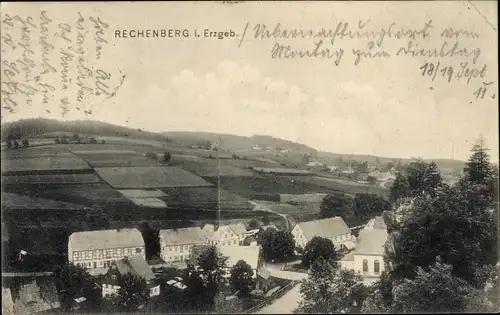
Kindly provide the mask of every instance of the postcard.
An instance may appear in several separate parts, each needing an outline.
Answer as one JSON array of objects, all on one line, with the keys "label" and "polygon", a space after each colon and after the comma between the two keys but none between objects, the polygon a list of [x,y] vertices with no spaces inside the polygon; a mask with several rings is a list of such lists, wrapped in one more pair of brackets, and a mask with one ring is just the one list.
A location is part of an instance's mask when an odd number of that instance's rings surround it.
[{"label": "postcard", "polygon": [[105,313],[138,312],[153,313],[365,313],[498,311],[498,254],[498,32],[497,1],[261,1],[153,2],[9,2],[1,3],[2,267],[2,314],[24,314],[45,311]]}]

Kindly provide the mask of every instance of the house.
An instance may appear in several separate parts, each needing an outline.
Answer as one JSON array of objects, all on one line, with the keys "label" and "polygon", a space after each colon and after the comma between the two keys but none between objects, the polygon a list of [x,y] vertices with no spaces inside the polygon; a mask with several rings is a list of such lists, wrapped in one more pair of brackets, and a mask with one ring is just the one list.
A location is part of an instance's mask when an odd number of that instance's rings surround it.
[{"label": "house", "polygon": [[381,274],[385,269],[384,261],[385,247],[388,237],[388,232],[384,229],[362,229],[359,233],[356,249],[345,256],[339,261],[339,265],[343,268],[354,271],[362,276],[365,285],[370,285],[379,279]]},{"label": "house", "polygon": [[112,262],[125,257],[140,256],[145,260],[145,244],[141,232],[137,229],[101,230],[78,232],[72,233],[69,238],[68,247],[68,261],[77,265],[85,267],[89,269],[104,268],[108,268]]},{"label": "house", "polygon": [[247,229],[243,223],[235,223],[237,224],[222,225],[217,228],[214,225],[210,224],[205,225],[202,230],[206,233],[206,244],[218,244],[224,246],[238,246],[242,244],[247,235]]},{"label": "house", "polygon": [[257,270],[263,266],[263,260],[260,254],[261,248],[260,246],[219,246],[219,250],[222,255],[228,257],[227,264],[227,277],[231,269],[238,261],[242,260],[251,266],[255,278],[257,275]]},{"label": "house", "polygon": [[269,270],[265,267],[263,266],[257,270],[257,276],[256,287],[261,290],[265,292],[269,290],[271,283],[271,276]]},{"label": "house", "polygon": [[25,314],[37,314],[35,313],[54,311],[60,308],[60,302],[55,285],[52,279],[46,278],[30,279],[25,279],[16,284],[12,283],[11,285],[2,288],[2,314],[16,315]]},{"label": "house", "polygon": [[131,274],[145,279],[150,293],[150,297],[157,296],[160,294],[160,284],[155,282],[155,277],[150,267],[142,256],[133,256],[131,257],[125,257],[112,263],[104,277],[102,284],[102,296],[105,297],[113,294],[117,294],[120,288],[119,284],[120,278],[129,273]]},{"label": "house", "polygon": [[387,227],[384,220],[382,216],[377,216],[377,217],[370,219],[366,225],[365,225],[364,229],[369,230],[374,230],[372,229],[379,230],[387,230]]},{"label": "house", "polygon": [[337,249],[351,249],[355,247],[356,237],[351,234],[351,231],[342,218],[337,216],[335,217],[311,221],[298,223],[294,227],[291,232],[294,237],[297,246],[304,248],[311,239],[316,236],[326,238],[331,240]]},{"label": "house", "polygon": [[193,246],[201,245],[206,243],[207,232],[197,227],[187,227],[189,228],[169,229],[159,230],[160,248],[161,252],[160,256],[165,262],[184,261],[189,258],[190,253]]}]

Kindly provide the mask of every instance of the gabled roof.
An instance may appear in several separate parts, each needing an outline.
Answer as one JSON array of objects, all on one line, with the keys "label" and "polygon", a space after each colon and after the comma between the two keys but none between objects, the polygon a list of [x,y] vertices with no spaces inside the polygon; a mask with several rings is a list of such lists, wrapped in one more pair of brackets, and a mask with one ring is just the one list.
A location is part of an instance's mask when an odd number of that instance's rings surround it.
[{"label": "gabled roof", "polygon": [[196,244],[204,244],[206,237],[209,234],[198,227],[187,227],[189,228],[169,229],[160,230],[159,235],[160,238],[165,245],[173,245]]},{"label": "gabled roof", "polygon": [[247,232],[247,230],[244,224],[242,223],[239,223],[235,224],[230,224],[229,227],[232,230],[238,235],[243,234]]},{"label": "gabled roof", "polygon": [[384,220],[382,216],[378,216],[376,217],[371,219],[366,225],[364,229],[368,229],[385,230],[387,229],[387,227]]},{"label": "gabled roof", "polygon": [[257,271],[257,275],[263,278],[263,279],[267,279],[271,276],[269,270],[267,268],[263,267],[262,267]]},{"label": "gabled roof", "polygon": [[133,256],[131,257],[126,257],[120,260],[115,261],[114,264],[119,272],[122,276],[128,273],[144,278],[147,281],[153,280],[155,277],[151,269],[147,263],[142,256]]},{"label": "gabled roof", "polygon": [[145,245],[141,232],[138,229],[135,228],[131,229],[109,230],[98,230],[72,233],[69,238],[69,244],[73,251],[78,251],[109,248],[126,247],[144,247]]},{"label": "gabled roof", "polygon": [[370,255],[385,255],[385,245],[387,241],[388,236],[388,232],[385,230],[374,230],[376,229],[370,230],[362,229],[359,233],[358,239],[358,243],[356,247],[356,253],[361,255],[365,254]]},{"label": "gabled roof", "polygon": [[300,229],[307,240],[311,239],[315,236],[326,238],[330,238],[350,233],[351,232],[349,228],[342,218],[337,216],[330,218],[311,221],[298,223],[297,225]]},{"label": "gabled roof", "polygon": [[232,268],[239,260],[243,260],[253,268],[251,269],[257,269],[259,260],[260,250],[260,246],[219,246],[220,253],[224,256],[228,257],[227,266],[228,268]]}]

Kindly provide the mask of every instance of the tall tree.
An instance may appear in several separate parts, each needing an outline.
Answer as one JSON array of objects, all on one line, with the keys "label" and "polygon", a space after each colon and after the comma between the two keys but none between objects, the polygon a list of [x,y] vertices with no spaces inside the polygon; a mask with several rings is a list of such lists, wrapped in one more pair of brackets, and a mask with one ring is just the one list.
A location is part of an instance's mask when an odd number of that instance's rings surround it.
[{"label": "tall tree", "polygon": [[368,217],[379,216],[385,211],[387,211],[391,209],[390,203],[382,197],[378,196],[379,195],[365,193],[361,193],[355,195],[354,202],[354,214],[356,217],[364,219]]},{"label": "tall tree", "polygon": [[307,267],[309,267],[314,263],[319,260],[325,260],[330,262],[334,262],[338,260],[339,256],[332,241],[328,239],[316,236],[315,236],[306,244],[302,258],[302,264]]},{"label": "tall tree", "polygon": [[492,168],[490,162],[490,158],[487,152],[488,150],[485,146],[482,136],[473,147],[472,150],[472,154],[469,159],[464,169],[465,178],[468,182],[472,183],[481,184],[487,184],[492,176]]},{"label": "tall tree", "polygon": [[262,233],[262,234],[259,238],[261,243],[263,255],[266,261],[286,261],[293,257],[295,249],[295,240],[291,232],[287,231],[275,231],[268,229]]},{"label": "tall tree", "polygon": [[239,260],[232,268],[230,274],[230,283],[233,289],[239,292],[239,296],[248,297],[252,289],[254,283],[253,278],[253,271],[250,265],[243,260]]},{"label": "tall tree", "polygon": [[303,298],[295,312],[298,313],[354,313],[359,312],[366,296],[368,292],[366,287],[360,283],[362,278],[353,271],[342,269],[338,269],[336,265],[324,260],[319,260],[312,265],[307,278],[301,282],[300,292]]},{"label": "tall tree", "polygon": [[220,253],[216,246],[212,245],[204,245],[193,248],[188,262],[187,277],[188,297],[192,305],[196,308],[206,310],[213,310],[215,301],[215,297],[220,287],[224,281],[225,269],[227,265],[227,258]]},{"label": "tall tree", "polygon": [[391,201],[395,202],[409,195],[410,189],[408,181],[406,177],[403,173],[397,171],[396,176],[396,177],[390,189],[390,197]]}]

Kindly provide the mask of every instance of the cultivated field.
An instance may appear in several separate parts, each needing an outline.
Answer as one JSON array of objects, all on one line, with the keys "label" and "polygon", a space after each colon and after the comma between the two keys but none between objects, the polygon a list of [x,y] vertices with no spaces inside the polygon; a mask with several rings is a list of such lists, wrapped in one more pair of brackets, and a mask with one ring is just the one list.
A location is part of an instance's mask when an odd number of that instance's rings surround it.
[{"label": "cultivated field", "polygon": [[333,191],[347,193],[353,195],[360,193],[370,193],[379,195],[385,197],[387,196],[388,192],[387,190],[379,186],[374,186],[367,184],[362,184],[351,181],[326,177],[312,176],[288,176],[289,179],[297,182],[301,182],[305,183],[319,186],[327,188]]},{"label": "cultivated field", "polygon": [[204,209],[209,210],[214,210],[219,207],[226,210],[232,209],[237,210],[247,210],[251,209],[250,205],[247,200],[247,199],[224,189],[219,190],[215,187],[198,187],[194,188],[180,188],[162,189],[169,196],[162,199],[167,201],[168,204],[174,206],[183,206],[186,208]]},{"label": "cultivated field", "polygon": [[106,152],[104,149],[103,152],[97,153],[81,153],[77,155],[89,163],[93,167],[119,167],[142,166],[158,166],[162,164],[156,160],[150,159],[140,154],[135,152],[131,153],[120,153]]},{"label": "cultivated field", "polygon": [[253,176],[253,172],[251,170],[237,167],[226,163],[226,160],[219,160],[219,164],[216,159],[202,159],[198,161],[188,160],[178,160],[172,159],[171,165],[175,166],[180,167],[199,176],[205,177],[226,176]]},{"label": "cultivated field", "polygon": [[6,176],[2,176],[2,185],[55,185],[78,184],[82,184],[99,183],[100,181],[99,177],[94,174],[54,174],[50,175],[28,175]]},{"label": "cultivated field", "polygon": [[[331,192],[331,189],[302,181],[292,180],[284,176],[255,174],[253,177],[243,177],[221,176],[220,179],[220,186],[225,189],[251,199],[265,195],[276,195],[277,200],[279,200],[279,194],[293,194],[316,193],[327,193]],[[206,178],[213,183],[217,183],[218,181],[217,177]]]},{"label": "cultivated field", "polygon": [[34,157],[28,158],[6,159],[2,160],[2,173],[7,172],[21,172],[44,171],[69,170],[81,170],[90,169],[90,166],[83,160],[73,155],[58,155],[56,156]]},{"label": "cultivated field", "polygon": [[95,171],[110,185],[115,188],[122,189],[140,189],[174,187],[189,187],[210,186],[212,185],[202,178],[182,169],[174,167],[164,167],[160,166],[158,167],[111,167],[95,168]]}]

